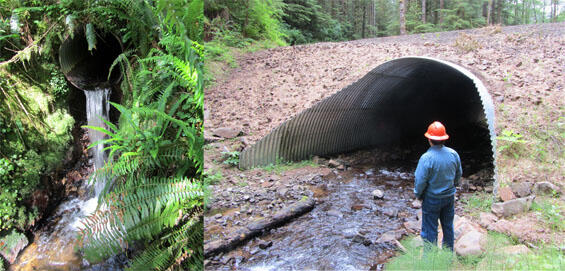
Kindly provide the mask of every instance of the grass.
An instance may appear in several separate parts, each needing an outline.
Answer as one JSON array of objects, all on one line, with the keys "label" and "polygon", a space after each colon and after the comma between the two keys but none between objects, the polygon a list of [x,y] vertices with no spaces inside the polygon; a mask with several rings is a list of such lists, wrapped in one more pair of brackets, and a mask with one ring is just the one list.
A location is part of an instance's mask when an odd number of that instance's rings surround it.
[{"label": "grass", "polygon": [[466,212],[473,216],[478,217],[480,212],[486,212],[490,211],[491,206],[493,202],[493,197],[492,193],[482,192],[476,192],[470,196],[461,200],[464,206]]},{"label": "grass", "polygon": [[319,165],[315,163],[311,159],[309,160],[305,160],[298,162],[280,162],[280,161],[274,164],[271,164],[261,168],[264,170],[271,173],[273,172],[277,174],[280,174],[286,171],[299,168],[308,167],[308,166],[312,167],[316,167]]},{"label": "grass", "polygon": [[539,200],[534,201],[532,204],[532,208],[540,220],[546,225],[555,231],[565,231],[565,216],[563,215],[565,212],[565,208],[562,203],[557,199],[544,197]]},{"label": "grass", "polygon": [[558,248],[550,246],[544,245],[539,249],[530,251],[529,253],[518,255],[510,255],[502,253],[501,248],[518,244],[516,240],[509,237],[503,234],[493,232],[489,232],[487,236],[487,243],[486,250],[482,255],[468,256],[459,256],[455,257],[449,250],[444,250],[434,247],[424,255],[422,246],[414,245],[418,242],[413,242],[411,238],[406,239],[401,242],[407,251],[401,253],[386,264],[385,269],[388,270],[564,270],[565,266],[565,256]]}]

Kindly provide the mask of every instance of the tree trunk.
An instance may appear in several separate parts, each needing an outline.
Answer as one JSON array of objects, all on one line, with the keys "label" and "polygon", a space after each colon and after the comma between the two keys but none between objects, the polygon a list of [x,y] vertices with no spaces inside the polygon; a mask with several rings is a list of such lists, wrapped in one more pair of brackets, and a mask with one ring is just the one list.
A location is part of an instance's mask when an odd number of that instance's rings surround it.
[{"label": "tree trunk", "polygon": [[488,2],[487,19],[487,25],[491,25],[492,23],[492,22],[493,0],[489,0]]},{"label": "tree trunk", "polygon": [[404,0],[399,0],[399,13],[400,35],[406,35],[406,31],[405,14],[405,5]]},{"label": "tree trunk", "polygon": [[439,15],[439,21],[440,27],[443,23],[443,17],[442,13],[443,15],[444,4],[444,0],[440,0],[440,5],[439,10],[440,8]]},{"label": "tree trunk", "polygon": [[425,24],[426,22],[426,0],[422,0],[422,23]]},{"label": "tree trunk", "polygon": [[366,5],[363,5],[363,13],[362,30],[362,37],[364,40],[365,36],[365,32],[366,22],[365,23],[366,17]]},{"label": "tree trunk", "polygon": [[502,19],[502,12],[504,8],[504,0],[498,0],[497,11],[497,23],[502,25],[503,24]]}]

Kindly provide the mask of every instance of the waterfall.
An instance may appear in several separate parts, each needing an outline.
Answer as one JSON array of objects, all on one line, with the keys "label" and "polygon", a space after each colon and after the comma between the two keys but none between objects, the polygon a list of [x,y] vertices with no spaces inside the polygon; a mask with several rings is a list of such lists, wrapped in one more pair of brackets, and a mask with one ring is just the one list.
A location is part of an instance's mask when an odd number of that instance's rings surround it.
[{"label": "waterfall", "polygon": [[[106,125],[103,120],[108,120],[109,112],[109,97],[111,89],[107,88],[97,88],[94,90],[86,90],[84,91],[86,98],[86,107],[87,121],[89,126],[106,127]],[[93,154],[93,165],[95,171],[103,167],[106,160],[106,156],[103,150],[105,145],[99,144],[92,148]],[[105,135],[101,132],[90,129],[88,131],[90,142],[93,143],[103,139]],[[98,197],[105,185],[105,180],[96,180],[94,187],[95,194],[95,198],[99,198]]]},{"label": "waterfall", "polygon": [[[10,270],[77,270],[86,268],[89,264],[83,260],[79,254],[75,252],[75,247],[80,245],[80,241],[76,239],[78,230],[84,227],[83,219],[94,212],[98,205],[98,199],[105,185],[105,179],[97,179],[92,186],[85,180],[80,188],[87,192],[80,196],[72,197],[58,206],[53,215],[50,216],[44,229],[36,234],[33,244],[29,246],[20,254],[16,263],[12,266]],[[102,127],[107,128],[103,120],[108,120],[109,112],[109,102],[110,88],[97,88],[97,89],[84,91],[86,98],[86,108],[87,122],[89,126]],[[94,171],[103,167],[106,160],[103,144],[99,144],[90,149],[92,156],[91,162]],[[104,139],[105,134],[92,129],[88,129],[90,144]],[[121,268],[107,263],[101,270],[120,270]]]}]

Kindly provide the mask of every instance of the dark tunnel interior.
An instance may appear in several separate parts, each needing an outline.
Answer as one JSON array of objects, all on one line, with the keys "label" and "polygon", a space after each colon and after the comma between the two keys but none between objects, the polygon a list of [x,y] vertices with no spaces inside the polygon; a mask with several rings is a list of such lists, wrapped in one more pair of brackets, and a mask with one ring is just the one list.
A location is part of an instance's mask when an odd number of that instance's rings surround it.
[{"label": "dark tunnel interior", "polygon": [[[97,88],[111,88],[110,101],[118,103],[121,103],[122,93],[118,85],[121,80],[121,72],[119,65],[114,68],[109,78],[108,75],[111,66],[115,59],[123,52],[123,46],[117,37],[110,33],[97,32],[96,37],[96,48],[91,51],[88,50],[88,44],[83,29],[81,28],[63,42],[59,50],[59,60],[62,71],[70,84],[70,87],[75,89],[69,96],[69,103],[71,114],[81,123],[86,123],[86,98],[83,90],[93,90]],[[110,121],[116,123],[119,117],[119,111],[113,107],[110,107]]]},{"label": "dark tunnel interior", "polygon": [[122,45],[118,38],[110,33],[97,33],[96,38],[96,47],[89,51],[88,48],[88,43],[83,30],[78,30],[73,36],[66,39],[62,44],[59,50],[59,58],[62,71],[70,82],[79,89],[86,90],[90,90],[99,87],[107,87],[118,83],[121,79],[121,73],[119,67],[114,68],[111,75],[108,80],[108,74],[112,64],[123,50]]},{"label": "dark tunnel interior", "polygon": [[363,149],[380,149],[401,148],[410,151],[417,159],[429,146],[424,134],[429,124],[436,120],[444,124],[450,137],[446,145],[457,150],[461,157],[464,168],[464,177],[485,169],[493,179],[495,167],[493,148],[494,144],[494,116],[491,99],[485,89],[479,89],[475,76],[450,63],[427,58],[410,57],[392,60],[379,66],[354,83],[299,114],[292,119],[282,124],[250,148],[244,150],[240,157],[240,168],[249,168],[259,165],[265,165],[281,159],[292,161],[306,159],[314,155],[327,156]]}]

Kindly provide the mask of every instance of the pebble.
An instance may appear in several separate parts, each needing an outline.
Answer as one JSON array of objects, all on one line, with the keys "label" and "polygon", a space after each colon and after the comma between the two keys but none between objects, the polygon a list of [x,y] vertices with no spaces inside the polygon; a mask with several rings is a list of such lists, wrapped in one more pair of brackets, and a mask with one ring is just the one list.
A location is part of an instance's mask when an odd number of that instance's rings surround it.
[{"label": "pebble", "polygon": [[375,199],[382,199],[384,196],[384,192],[382,190],[378,189],[374,190],[373,190],[371,194],[372,194],[374,200]]}]

